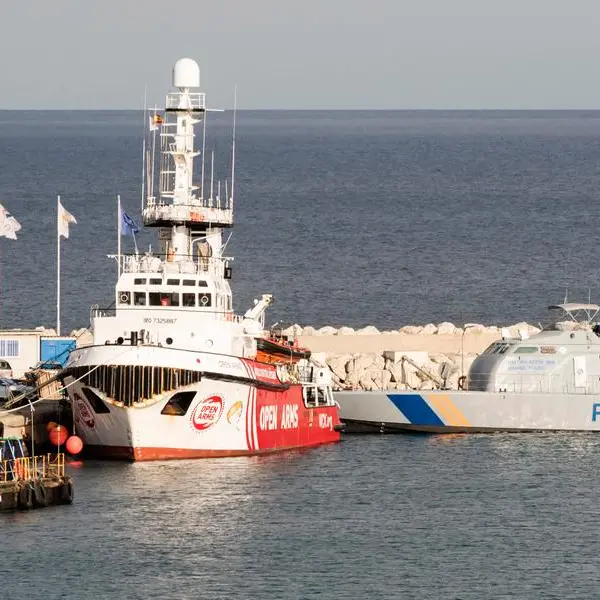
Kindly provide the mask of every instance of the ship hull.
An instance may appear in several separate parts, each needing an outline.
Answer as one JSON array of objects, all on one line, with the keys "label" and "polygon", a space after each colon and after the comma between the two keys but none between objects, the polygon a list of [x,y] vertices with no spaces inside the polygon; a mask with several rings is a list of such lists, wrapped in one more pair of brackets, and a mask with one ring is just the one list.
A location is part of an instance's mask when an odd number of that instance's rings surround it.
[{"label": "ship hull", "polygon": [[[73,363],[78,367],[65,370],[72,375],[65,378],[72,403],[76,433],[82,438],[86,455],[99,458],[136,461],[243,456],[276,452],[337,442],[340,438],[338,408],[334,405],[308,406],[305,400],[302,385],[286,383],[280,380],[275,367],[236,357],[212,355],[175,350],[134,348],[130,351],[122,350],[111,362],[110,349],[100,347],[78,356],[74,352]],[[126,405],[110,395],[110,387],[115,385],[110,372],[102,375],[108,382],[108,390],[90,375],[80,376],[100,364],[106,364],[107,359],[113,364],[108,368],[125,379],[130,388],[138,391],[145,386],[133,378],[141,378],[152,365],[164,372],[163,365],[189,363],[188,370],[175,369],[178,378],[199,379],[185,385],[176,385],[143,401]],[[127,392],[122,385],[120,390],[123,395]]]},{"label": "ship hull", "polygon": [[600,431],[600,396],[596,394],[520,393],[496,392],[441,391],[421,392],[396,392],[390,391],[355,392],[347,391],[333,393],[340,407],[340,418],[345,424],[347,433],[391,433],[395,432],[430,433],[475,433],[553,431],[590,432]]}]

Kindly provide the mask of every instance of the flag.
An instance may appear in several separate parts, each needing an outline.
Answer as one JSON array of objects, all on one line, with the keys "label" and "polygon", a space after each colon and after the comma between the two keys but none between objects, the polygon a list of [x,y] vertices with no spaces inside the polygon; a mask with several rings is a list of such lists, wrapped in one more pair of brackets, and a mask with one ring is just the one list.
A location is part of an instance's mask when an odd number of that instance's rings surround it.
[{"label": "flag", "polygon": [[149,116],[149,127],[150,131],[154,131],[158,129],[161,124],[163,123],[163,119],[160,115],[156,114]]},{"label": "flag", "polygon": [[4,237],[15,240],[17,239],[16,233],[21,229],[21,225],[15,218],[11,216],[5,208],[0,204],[0,237]]},{"label": "flag", "polygon": [[134,237],[140,231],[139,227],[135,222],[125,211],[121,210],[121,235],[130,235]]},{"label": "flag", "polygon": [[67,239],[69,238],[69,223],[73,223],[76,224],[77,222],[74,216],[67,211],[61,204],[60,200],[58,200],[58,234],[63,237]]}]

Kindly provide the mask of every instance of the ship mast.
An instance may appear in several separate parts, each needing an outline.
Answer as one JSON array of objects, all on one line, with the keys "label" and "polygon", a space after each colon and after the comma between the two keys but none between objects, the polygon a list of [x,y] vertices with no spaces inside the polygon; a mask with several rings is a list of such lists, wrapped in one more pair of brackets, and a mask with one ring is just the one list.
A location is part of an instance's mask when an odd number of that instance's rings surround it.
[{"label": "ship mast", "polygon": [[[206,109],[205,94],[196,91],[200,85],[200,71],[197,63],[188,57],[176,62],[173,71],[173,86],[178,89],[167,94],[164,116],[160,125],[161,155],[156,198],[149,194],[143,214],[144,224],[148,226],[160,227],[161,251],[167,261],[180,264],[193,262],[207,270],[216,278],[223,278],[226,270],[222,254],[222,228],[231,227],[233,223],[232,201],[228,198],[215,206],[213,199],[204,197],[204,186],[194,184],[194,158],[200,154],[194,146],[196,124],[205,124]],[[204,148],[204,128],[202,145]]]}]

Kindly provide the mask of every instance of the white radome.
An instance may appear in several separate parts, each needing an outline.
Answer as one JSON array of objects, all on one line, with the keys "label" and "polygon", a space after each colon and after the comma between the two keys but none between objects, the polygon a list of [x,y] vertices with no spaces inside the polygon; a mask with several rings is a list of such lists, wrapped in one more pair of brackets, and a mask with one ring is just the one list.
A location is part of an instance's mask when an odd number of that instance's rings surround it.
[{"label": "white radome", "polygon": [[173,70],[173,86],[179,88],[196,88],[200,86],[200,69],[198,64],[195,60],[188,58],[181,58],[175,64]]}]

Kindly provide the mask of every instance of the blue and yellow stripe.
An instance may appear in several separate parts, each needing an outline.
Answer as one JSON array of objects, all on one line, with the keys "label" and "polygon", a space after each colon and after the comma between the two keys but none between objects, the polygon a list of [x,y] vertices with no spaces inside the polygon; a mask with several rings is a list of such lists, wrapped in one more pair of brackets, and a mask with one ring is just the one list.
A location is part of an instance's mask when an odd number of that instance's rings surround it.
[{"label": "blue and yellow stripe", "polygon": [[468,427],[471,425],[469,421],[457,407],[448,394],[429,394],[425,395],[404,393],[402,394],[388,394],[388,397],[396,407],[405,417],[411,425],[419,426],[458,427]]}]

